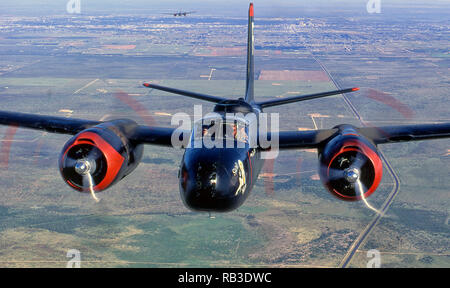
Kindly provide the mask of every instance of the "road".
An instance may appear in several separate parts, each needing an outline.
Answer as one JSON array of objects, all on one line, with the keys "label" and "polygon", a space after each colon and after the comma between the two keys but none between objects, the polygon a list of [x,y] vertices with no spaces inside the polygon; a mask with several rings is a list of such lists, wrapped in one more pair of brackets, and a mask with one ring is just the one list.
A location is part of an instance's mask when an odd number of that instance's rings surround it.
[{"label": "road", "polygon": [[[380,209],[379,208],[380,213],[377,213],[374,217],[365,228],[354,241],[344,257],[340,262],[339,267],[343,268],[347,268],[353,257],[361,246],[365,241],[381,219],[388,209],[400,190],[400,182],[399,178],[397,174],[381,150],[379,149],[380,157],[384,163],[388,171],[394,180],[394,185],[392,190]],[[358,111],[345,94],[342,94],[343,99],[346,104],[350,109],[354,115],[360,122],[362,126],[367,126]],[[315,60],[327,74],[334,84],[337,89],[342,89],[338,83],[334,79],[326,68],[318,59],[313,56]]]}]

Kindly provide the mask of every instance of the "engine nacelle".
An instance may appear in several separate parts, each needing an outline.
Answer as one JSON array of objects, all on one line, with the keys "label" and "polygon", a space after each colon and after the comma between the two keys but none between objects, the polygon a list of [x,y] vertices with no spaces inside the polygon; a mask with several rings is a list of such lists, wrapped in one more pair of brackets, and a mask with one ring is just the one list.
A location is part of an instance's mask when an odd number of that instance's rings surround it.
[{"label": "engine nacelle", "polygon": [[134,170],[142,159],[143,151],[143,145],[131,143],[128,137],[138,125],[133,121],[129,120],[116,120],[107,122],[82,131],[69,140],[65,145],[59,159],[59,164],[61,175],[68,185],[78,191],[83,192],[89,192],[91,187],[96,192],[103,191],[119,181]]},{"label": "engine nacelle", "polygon": [[382,162],[378,154],[376,146],[369,140],[359,134],[353,126],[349,125],[343,125],[335,127],[339,129],[338,135],[329,141],[323,148],[319,150],[319,175],[325,187],[334,195],[341,199],[351,201],[360,200],[369,196],[377,189],[382,177]]}]

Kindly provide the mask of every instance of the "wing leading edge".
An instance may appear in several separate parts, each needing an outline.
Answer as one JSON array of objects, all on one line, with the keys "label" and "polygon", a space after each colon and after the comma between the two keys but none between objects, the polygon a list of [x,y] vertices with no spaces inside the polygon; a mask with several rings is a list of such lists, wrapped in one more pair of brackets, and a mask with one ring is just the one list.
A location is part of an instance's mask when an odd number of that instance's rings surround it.
[{"label": "wing leading edge", "polygon": [[83,130],[101,123],[100,121],[94,121],[81,119],[77,119],[62,117],[33,114],[12,112],[0,111],[0,125],[8,125],[31,129],[40,130],[52,133],[75,135]]},{"label": "wing leading edge", "polygon": [[[450,138],[450,123],[443,123],[439,124],[402,125],[396,126],[370,127],[356,128],[356,130],[376,144],[393,143],[399,142],[435,139]],[[103,123],[99,121],[51,116],[32,114],[0,111],[0,125],[8,125],[44,131],[54,133],[74,135],[93,126]],[[302,149],[317,148],[324,144],[337,133],[338,128],[328,129],[305,131],[279,131],[279,149]],[[171,146],[172,136],[176,128],[157,127],[138,125],[130,139],[139,143],[167,146]],[[268,137],[270,141],[271,136],[269,133]],[[179,141],[184,141],[180,137]]]},{"label": "wing leading edge", "polygon": [[410,141],[428,140],[433,139],[450,138],[450,123],[441,123],[439,124],[431,124],[409,125],[392,126],[376,127],[366,127],[357,129],[360,133],[364,135],[370,139],[376,144],[392,143]]},{"label": "wing leading edge", "polygon": [[[7,125],[44,131],[52,133],[74,135],[84,130],[102,123],[101,121],[97,121],[81,119],[42,115],[1,111],[0,112],[0,125]],[[130,140],[140,143],[167,146],[172,146],[171,141],[171,137],[176,128],[171,128],[147,126],[138,125],[132,134]]]},{"label": "wing leading edge", "polygon": [[[394,143],[401,142],[426,140],[437,139],[450,138],[450,123],[443,123],[439,124],[402,125],[394,126],[372,127],[355,128],[359,133],[372,141],[376,144]],[[279,145],[280,149],[302,149],[316,148],[320,147],[332,138],[339,130],[335,128],[333,129],[329,129],[305,131],[279,131]],[[268,138],[270,139],[270,134]]]}]

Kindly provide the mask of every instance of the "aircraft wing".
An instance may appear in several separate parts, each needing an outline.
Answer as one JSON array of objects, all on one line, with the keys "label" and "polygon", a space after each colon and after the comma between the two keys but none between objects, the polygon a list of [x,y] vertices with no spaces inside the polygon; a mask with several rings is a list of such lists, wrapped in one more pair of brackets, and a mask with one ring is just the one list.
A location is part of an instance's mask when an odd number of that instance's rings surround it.
[{"label": "aircraft wing", "polygon": [[[338,129],[324,129],[320,130],[300,131],[279,131],[279,149],[302,149],[318,148],[321,144],[325,142],[338,132]],[[268,138],[271,140],[271,134]]]},{"label": "aircraft wing", "polygon": [[[402,125],[395,126],[371,127],[355,128],[359,133],[369,139],[375,144],[394,143],[399,142],[424,140],[446,138],[450,138],[450,123],[443,123],[439,124]],[[334,128],[332,129],[328,129],[305,131],[279,131],[279,145],[280,149],[286,149],[317,148],[328,142],[338,131],[338,129]],[[271,137],[269,134],[269,141]]]},{"label": "aircraft wing", "polygon": [[[88,128],[103,123],[99,121],[32,114],[2,111],[0,111],[0,125],[8,125],[44,131],[54,133],[74,135]],[[372,127],[355,128],[359,133],[371,140],[376,144],[446,138],[450,138],[450,123],[442,123],[440,124],[402,125],[396,126]],[[329,140],[339,131],[335,128],[331,129],[326,129],[306,131],[279,131],[279,145],[280,149],[285,149],[318,148]],[[171,146],[171,137],[176,128],[170,128],[138,125],[130,139],[143,144],[151,144],[167,146]],[[268,137],[270,141],[271,136],[269,133]]]},{"label": "aircraft wing", "polygon": [[[0,125],[7,125],[44,131],[54,133],[74,135],[93,126],[100,124],[104,122],[98,121],[70,118],[23,113],[0,111]],[[137,142],[145,144],[152,144],[166,146],[171,146],[171,137],[175,129],[176,128],[171,128],[147,126],[143,126],[139,125],[135,130],[130,139]]]},{"label": "aircraft wing", "polygon": [[[149,144],[173,147],[172,142],[172,136],[176,128],[166,127],[142,126],[138,126],[131,138],[133,140],[143,144]],[[183,139],[183,135],[190,135],[190,131],[185,131],[187,130],[181,131],[180,129],[178,136],[179,141],[183,143],[183,146],[188,144],[184,142],[189,139]]]},{"label": "aircraft wing", "polygon": [[185,12],[165,12],[160,14],[171,15],[177,15],[192,14],[197,12],[195,11],[189,11]]},{"label": "aircraft wing", "polygon": [[376,144],[391,143],[409,141],[427,140],[431,139],[448,138],[450,137],[450,123],[442,123],[440,124],[431,124],[409,125],[392,126],[378,127],[369,127],[359,128],[360,133],[371,139]]},{"label": "aircraft wing", "polygon": [[39,130],[41,130],[52,133],[56,133],[74,135],[89,127],[97,125],[101,123],[100,121],[95,121],[52,116],[47,116],[35,114],[31,114],[14,112],[0,111],[0,125],[8,125]]}]

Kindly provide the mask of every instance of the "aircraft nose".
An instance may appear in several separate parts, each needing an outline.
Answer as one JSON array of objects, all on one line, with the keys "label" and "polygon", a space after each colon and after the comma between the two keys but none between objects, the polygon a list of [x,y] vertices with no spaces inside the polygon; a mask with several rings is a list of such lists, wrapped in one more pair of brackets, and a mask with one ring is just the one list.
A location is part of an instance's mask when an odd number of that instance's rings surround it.
[{"label": "aircraft nose", "polygon": [[180,183],[181,196],[186,206],[191,209],[197,211],[204,211],[225,212],[233,210],[239,206],[238,195],[236,195],[236,185],[238,181],[234,175],[223,166],[217,164],[213,165],[199,165],[190,171],[187,171],[186,167],[182,168]]}]

